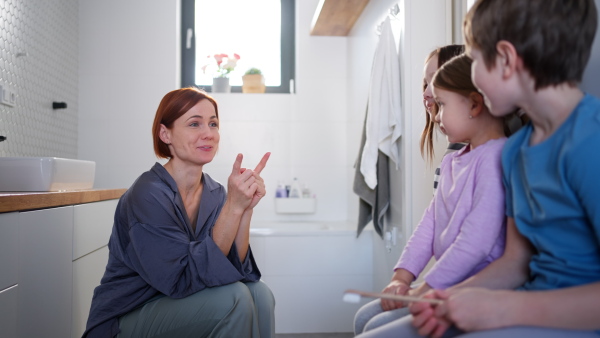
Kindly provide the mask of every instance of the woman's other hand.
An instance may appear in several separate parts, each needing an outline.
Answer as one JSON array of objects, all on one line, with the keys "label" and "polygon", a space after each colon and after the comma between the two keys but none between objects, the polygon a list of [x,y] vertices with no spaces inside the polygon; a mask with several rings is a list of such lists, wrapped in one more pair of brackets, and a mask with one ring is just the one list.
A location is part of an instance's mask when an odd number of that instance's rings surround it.
[{"label": "woman's other hand", "polygon": [[265,167],[269,158],[271,153],[267,151],[261,160],[254,170],[253,175],[255,179],[257,189],[255,191],[248,209],[253,209],[258,203],[266,194],[266,189],[264,181],[260,175],[262,171]]},{"label": "woman's other hand", "polygon": [[253,200],[255,194],[258,188],[258,184],[255,176],[253,170],[247,169],[241,167],[243,158],[243,154],[238,154],[234,162],[232,172],[228,179],[228,184],[227,199],[235,210],[241,213],[249,207]]}]

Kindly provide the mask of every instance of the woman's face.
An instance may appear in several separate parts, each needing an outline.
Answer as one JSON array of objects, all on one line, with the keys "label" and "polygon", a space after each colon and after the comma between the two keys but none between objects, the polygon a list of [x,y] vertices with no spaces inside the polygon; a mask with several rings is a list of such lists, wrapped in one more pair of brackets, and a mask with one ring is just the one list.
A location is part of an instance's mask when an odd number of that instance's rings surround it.
[{"label": "woman's face", "polygon": [[163,124],[161,127],[161,139],[168,144],[172,155],[173,159],[189,163],[195,165],[203,165],[212,161],[217,151],[220,139],[219,128],[219,122],[213,105],[209,100],[203,99],[175,121],[171,128],[166,128]]},{"label": "woman's face", "polygon": [[438,60],[437,54],[428,60],[424,67],[424,83],[423,102],[428,114],[429,114],[432,121],[434,121],[436,117],[432,115],[435,114],[435,101],[433,97],[431,86],[431,81],[433,76],[437,70]]}]

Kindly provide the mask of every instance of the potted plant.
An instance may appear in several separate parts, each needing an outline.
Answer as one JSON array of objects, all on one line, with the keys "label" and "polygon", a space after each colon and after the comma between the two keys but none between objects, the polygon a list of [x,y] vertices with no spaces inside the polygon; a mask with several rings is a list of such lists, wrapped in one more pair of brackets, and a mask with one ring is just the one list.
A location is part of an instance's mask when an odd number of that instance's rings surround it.
[{"label": "potted plant", "polygon": [[261,70],[253,67],[246,71],[242,78],[243,82],[242,91],[244,93],[264,93],[266,88],[265,85],[265,80]]},{"label": "potted plant", "polygon": [[[209,62],[202,67],[203,72],[206,74],[207,71],[213,71],[213,81],[212,92],[230,92],[231,90],[229,82],[229,75],[235,68],[240,57],[239,55],[234,53],[231,57],[230,55],[221,53],[221,54],[208,55]],[[214,62],[210,59],[214,57]]]}]

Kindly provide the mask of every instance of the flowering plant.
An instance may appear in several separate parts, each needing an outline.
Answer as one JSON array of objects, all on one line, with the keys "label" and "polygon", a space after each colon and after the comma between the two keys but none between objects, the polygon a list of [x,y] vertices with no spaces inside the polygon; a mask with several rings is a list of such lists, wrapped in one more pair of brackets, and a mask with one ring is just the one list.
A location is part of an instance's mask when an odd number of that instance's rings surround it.
[{"label": "flowering plant", "polygon": [[214,71],[216,75],[213,77],[228,77],[228,74],[232,72],[236,66],[240,56],[234,53],[231,57],[227,54],[214,54],[213,56],[209,55],[207,56],[208,62],[202,68],[204,74],[206,74],[208,68],[215,68],[215,65],[210,58],[214,58],[214,61],[216,61],[216,70]]}]

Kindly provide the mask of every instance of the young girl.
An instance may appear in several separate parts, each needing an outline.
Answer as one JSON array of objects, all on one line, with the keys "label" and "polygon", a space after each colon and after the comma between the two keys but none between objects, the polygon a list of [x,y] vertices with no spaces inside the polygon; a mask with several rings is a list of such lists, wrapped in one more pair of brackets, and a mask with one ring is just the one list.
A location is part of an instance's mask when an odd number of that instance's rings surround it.
[{"label": "young girl", "polygon": [[[504,195],[501,172],[500,156],[505,140],[503,120],[491,115],[485,105],[483,99],[471,81],[471,60],[463,54],[450,60],[437,71],[432,80],[434,98],[439,107],[439,113],[434,117],[451,143],[468,143],[463,149],[445,156],[441,163],[440,182],[437,192],[397,263],[392,281],[383,292],[419,296],[433,288],[444,289],[462,281],[478,272],[503,253],[505,238]],[[400,332],[397,326],[411,325],[410,318],[402,318],[372,330],[367,323],[365,332],[359,337],[373,337],[387,334],[396,336]],[[425,276],[424,283],[413,289],[409,286],[420,274],[433,256],[437,261]],[[381,303],[381,310],[389,310],[390,303],[377,300],[366,305]],[[398,312],[407,316],[408,310],[404,308]],[[393,304],[400,307],[406,304]],[[377,316],[371,320],[377,321]]]},{"label": "young girl", "polygon": [[[420,143],[420,148],[421,154],[430,164],[433,160],[434,153],[433,142],[433,138],[436,128],[439,126],[435,119],[439,109],[434,100],[430,84],[434,74],[442,65],[452,58],[461,54],[464,52],[464,45],[446,45],[432,51],[427,57],[425,62],[423,84],[423,101],[426,111],[426,123],[424,129],[421,134]],[[466,144],[462,143],[449,143],[444,156],[450,153],[461,149]],[[439,180],[440,169],[438,165],[435,171],[434,182],[434,193],[437,188]]]}]

